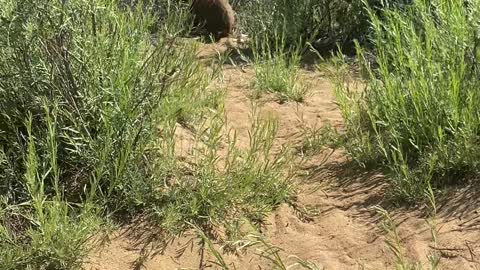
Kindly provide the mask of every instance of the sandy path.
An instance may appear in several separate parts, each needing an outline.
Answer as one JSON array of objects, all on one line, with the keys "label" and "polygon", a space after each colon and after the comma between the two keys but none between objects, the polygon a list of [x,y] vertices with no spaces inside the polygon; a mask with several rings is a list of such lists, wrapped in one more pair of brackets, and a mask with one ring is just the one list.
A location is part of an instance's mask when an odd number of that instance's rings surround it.
[{"label": "sandy path", "polygon": [[[292,207],[283,204],[267,218],[264,232],[271,243],[285,249],[283,255],[294,255],[316,263],[326,269],[394,269],[394,257],[384,242],[384,233],[378,228],[381,222],[380,217],[370,208],[381,203],[386,187],[380,174],[358,171],[339,150],[322,167],[317,166],[320,158],[309,161],[304,170],[310,172],[308,179],[303,180],[298,198],[299,204],[317,209],[318,214],[309,221],[304,221]],[[480,222],[478,193],[470,189],[465,189],[456,196],[450,195],[446,201],[439,200],[439,251],[442,256],[440,269],[480,269]],[[86,269],[197,269],[201,259],[201,254],[195,240],[191,241],[192,235],[187,235],[168,244],[164,250],[156,249],[159,253],[145,261],[143,268],[137,267],[133,264],[139,258],[140,248],[146,242],[145,237],[155,235],[153,229],[146,228],[147,236],[139,237],[138,226],[133,231],[124,229],[115,233],[110,244],[90,257],[90,263],[86,264]],[[342,122],[332,94],[332,85],[318,73],[303,71],[303,79],[310,84],[311,95],[302,106],[291,103],[278,104],[274,101],[265,101],[261,111],[274,113],[280,121],[277,145],[302,140],[298,135],[303,122],[311,126],[321,126],[324,121],[329,121],[333,126],[341,127]],[[254,74],[251,69],[242,70],[227,66],[223,72],[224,82],[228,92],[226,103],[228,127],[238,130],[240,145],[248,145],[248,138],[246,131],[249,126],[250,101],[248,96]],[[398,231],[407,255],[410,259],[426,263],[431,243],[430,231],[420,211],[402,211],[394,208],[392,215],[398,226]],[[271,269],[271,265],[255,256],[248,254],[240,257],[226,254],[227,261],[234,263],[237,269]],[[209,254],[204,254],[207,261]]]}]

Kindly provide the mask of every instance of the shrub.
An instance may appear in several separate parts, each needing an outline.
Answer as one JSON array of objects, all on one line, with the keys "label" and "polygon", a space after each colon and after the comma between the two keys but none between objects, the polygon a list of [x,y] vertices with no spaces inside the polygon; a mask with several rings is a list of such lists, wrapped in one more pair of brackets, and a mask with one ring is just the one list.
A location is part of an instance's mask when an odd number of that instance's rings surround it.
[{"label": "shrub", "polygon": [[[189,20],[188,6],[167,1],[154,4],[148,2],[71,0],[67,1],[0,0],[0,70],[0,269],[73,269],[81,267],[82,261],[94,243],[88,240],[111,217],[120,217],[124,220],[142,214],[170,233],[181,233],[193,224],[203,229],[235,222],[246,216],[250,221],[260,218],[278,204],[289,199],[292,192],[289,174],[285,170],[289,163],[287,149],[277,156],[272,156],[272,144],[276,129],[276,121],[253,121],[251,147],[243,151],[235,146],[235,140],[228,141],[229,152],[223,167],[219,164],[224,124],[222,111],[223,92],[210,88],[209,83],[219,74],[217,66],[206,67],[196,59],[196,43],[180,39]],[[180,126],[198,140],[189,164],[178,157],[175,134]]]},{"label": "shrub", "polygon": [[278,33],[284,33],[287,45],[296,45],[300,39],[303,43],[315,41],[314,45],[322,52],[328,53],[331,50],[335,49],[338,42],[345,51],[353,47],[353,39],[363,40],[368,28],[368,18],[363,9],[362,1],[336,0],[279,0],[267,1],[261,0],[243,1],[239,0],[232,3],[237,10],[241,29],[247,33],[252,37],[259,36],[266,37],[271,40],[274,35]]},{"label": "shrub", "polygon": [[417,0],[401,9],[385,8],[381,18],[375,14],[372,8],[368,8],[369,14],[373,29],[373,43],[378,68],[372,68],[365,58],[364,50],[357,48],[365,71],[367,86],[361,98],[346,87],[343,79],[338,81],[337,93],[347,125],[348,149],[353,157],[363,163],[376,163],[387,167],[396,180],[395,185],[396,194],[405,199],[419,198],[429,182],[436,186],[447,183],[462,182],[470,174],[479,172],[479,142],[480,112],[478,58],[480,54],[478,47],[479,9],[478,1],[442,0],[423,1]]},{"label": "shrub", "polygon": [[[199,96],[210,78],[195,60],[196,47],[188,43],[180,43],[176,37],[178,27],[187,16],[186,10],[167,6],[169,14],[175,14],[175,20],[165,17],[164,24],[159,32],[152,35],[156,22],[151,3],[147,3],[132,7],[119,5],[117,1],[93,1],[83,0],[63,1],[1,0],[0,23],[0,194],[2,200],[0,215],[0,269],[71,269],[79,266],[88,246],[86,242],[99,223],[98,213],[111,213],[116,210],[131,212],[137,210],[135,187],[151,179],[154,156],[148,150],[156,140],[158,125],[163,121],[195,121],[201,109],[191,109],[185,112],[189,117],[172,109],[180,109],[186,102],[178,98],[186,95]],[[204,98],[198,98],[191,105],[209,101]]]}]

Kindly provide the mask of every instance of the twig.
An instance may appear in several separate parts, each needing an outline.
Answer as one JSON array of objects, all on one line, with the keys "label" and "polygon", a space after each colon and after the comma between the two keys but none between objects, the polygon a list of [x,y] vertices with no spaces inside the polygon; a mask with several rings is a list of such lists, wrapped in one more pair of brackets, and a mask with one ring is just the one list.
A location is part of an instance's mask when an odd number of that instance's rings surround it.
[{"label": "twig", "polygon": [[431,245],[429,245],[429,248],[440,251],[464,251],[467,249],[463,248],[445,248],[435,247]]},{"label": "twig", "polygon": [[475,257],[476,255],[473,251],[469,244],[469,241],[466,240],[465,243],[469,251],[471,258],[472,261],[475,261]]}]

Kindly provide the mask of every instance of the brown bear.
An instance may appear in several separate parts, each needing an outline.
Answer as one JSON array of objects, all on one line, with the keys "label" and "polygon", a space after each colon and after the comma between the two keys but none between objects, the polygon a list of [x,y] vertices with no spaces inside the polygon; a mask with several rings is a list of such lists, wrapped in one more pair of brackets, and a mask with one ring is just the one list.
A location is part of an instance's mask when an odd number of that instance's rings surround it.
[{"label": "brown bear", "polygon": [[229,36],[232,32],[234,25],[235,21],[234,12],[227,0],[193,0],[192,3],[191,10],[193,14],[194,20],[195,25],[205,29],[208,33],[213,35],[216,40]]}]

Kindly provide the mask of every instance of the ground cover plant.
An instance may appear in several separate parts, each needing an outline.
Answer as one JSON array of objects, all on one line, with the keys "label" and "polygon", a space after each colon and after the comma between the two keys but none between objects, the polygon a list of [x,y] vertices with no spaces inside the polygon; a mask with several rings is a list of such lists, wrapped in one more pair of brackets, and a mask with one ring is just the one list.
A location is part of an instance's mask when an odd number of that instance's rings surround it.
[{"label": "ground cover plant", "polygon": [[0,84],[0,118],[2,215],[1,220],[1,269],[29,268],[34,269],[67,269],[79,267],[87,251],[86,241],[101,223],[100,214],[120,210],[130,212],[136,210],[134,187],[151,176],[148,161],[152,159],[146,151],[155,137],[162,100],[183,87],[192,79],[199,83],[194,73],[196,66],[190,65],[186,56],[193,55],[195,49],[186,47],[175,49],[176,44],[164,35],[153,41],[149,31],[155,24],[153,13],[139,8],[121,8],[116,1],[71,1],[67,3],[52,1],[2,1],[2,7],[0,72],[2,77]]},{"label": "ground cover plant", "polygon": [[[180,233],[194,224],[205,230],[221,220],[225,224],[244,216],[257,221],[277,204],[289,199],[292,190],[288,175],[284,175],[287,151],[272,159],[270,154],[276,127],[275,120],[261,120],[253,116],[251,147],[241,152],[231,140],[224,168],[219,169],[216,150],[222,142],[222,90],[206,88],[218,72],[218,68],[208,69],[195,58],[196,44],[179,39],[189,19],[188,9],[183,4],[162,3],[163,20],[156,19],[158,7],[146,2],[134,5],[109,1],[71,1],[67,2],[45,1],[2,1],[0,51],[0,99],[1,187],[2,209],[0,217],[0,269],[78,269],[92,244],[87,240],[111,220],[142,215],[172,234]],[[197,140],[192,169],[178,159],[174,141],[175,132],[179,126],[192,131]]]},{"label": "ground cover plant", "polygon": [[[267,1],[261,0],[248,1],[242,0],[232,1],[232,6],[237,7],[240,27],[240,31],[252,36],[264,37],[271,41],[273,36],[279,33],[284,35],[286,46],[295,45],[301,40],[303,43],[310,42],[314,43],[318,50],[328,55],[330,51],[336,49],[337,43],[341,45],[345,51],[353,49],[353,39],[363,40],[368,29],[368,16],[364,11],[362,1],[310,0],[296,0],[292,1],[282,0]],[[371,3],[377,5],[377,1],[371,1]]]},{"label": "ground cover plant", "polygon": [[346,87],[343,79],[339,81],[337,92],[343,114],[347,123],[347,148],[355,159],[364,164],[378,163],[388,169],[395,180],[395,194],[400,198],[413,201],[421,197],[424,189],[430,182],[435,188],[447,183],[461,183],[478,172],[479,149],[477,144],[479,137],[479,75],[477,66],[479,54],[478,46],[479,6],[477,1],[437,1],[414,1],[400,9],[384,8],[381,18],[369,7],[369,12],[373,30],[372,37],[374,48],[376,68],[365,58],[365,51],[358,47],[358,55],[363,65],[366,76],[366,88],[361,97]]},{"label": "ground cover plant", "polygon": [[262,94],[270,92],[276,94],[280,102],[292,101],[299,102],[303,102],[308,92],[308,88],[300,79],[301,45],[299,44],[294,48],[287,50],[284,32],[279,32],[273,36],[271,41],[268,37],[255,37],[252,42],[253,64],[256,80],[253,82],[255,90],[253,94],[254,98],[260,98]]}]

